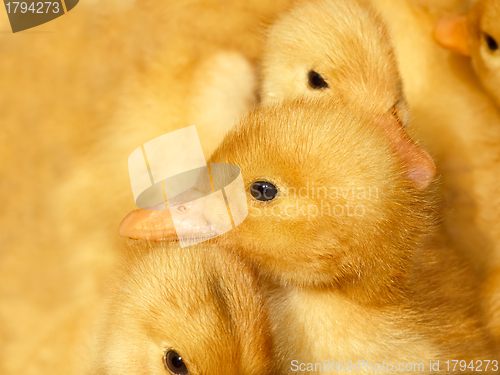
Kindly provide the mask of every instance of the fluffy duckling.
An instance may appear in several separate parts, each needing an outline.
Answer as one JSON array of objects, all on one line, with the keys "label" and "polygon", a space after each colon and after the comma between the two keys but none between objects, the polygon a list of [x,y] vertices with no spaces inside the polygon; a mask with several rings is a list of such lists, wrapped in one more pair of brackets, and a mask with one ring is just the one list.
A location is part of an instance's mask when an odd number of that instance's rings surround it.
[{"label": "fluffy duckling", "polygon": [[484,86],[497,104],[500,104],[500,25],[499,21],[500,17],[500,3],[495,0],[479,0],[472,7],[467,15],[447,17],[438,22],[435,31],[435,38],[441,46],[466,56],[470,56],[476,73]]},{"label": "fluffy duckling", "polygon": [[135,261],[127,265],[115,280],[112,292],[96,338],[89,374],[111,374],[230,375],[248,375],[275,374],[273,367],[273,348],[270,324],[261,285],[251,270],[236,257],[213,246],[202,246],[182,249],[177,246],[161,246],[140,242],[132,245],[140,254]]},{"label": "fluffy duckling", "polygon": [[[231,163],[241,167],[245,185],[249,191],[249,217],[229,235],[219,240],[248,252],[251,257],[260,261],[273,274],[279,274],[280,278],[299,284],[330,284],[348,277],[352,278],[370,269],[377,260],[391,258],[398,264],[403,253],[417,242],[421,235],[428,232],[433,212],[422,195],[434,177],[435,167],[429,155],[409,138],[397,120],[390,113],[371,119],[348,116],[345,111],[328,111],[328,105],[341,106],[343,101],[325,99],[322,104],[312,105],[319,112],[313,117],[309,110],[302,111],[302,102],[283,107],[283,116],[299,116],[296,121],[274,120],[282,115],[277,102],[273,112],[256,111],[241,124],[237,130],[229,133],[210,159],[210,163]],[[174,223],[168,211],[141,210],[134,211],[125,218],[120,227],[120,234],[126,237],[148,240],[168,240],[177,238]],[[183,194],[183,202],[175,216],[176,224],[184,229],[180,236],[199,235],[201,228],[217,227],[218,215],[214,215],[211,208],[216,206],[199,200],[200,192],[194,189],[190,200],[188,192]],[[384,247],[371,252],[370,261],[353,248],[393,242],[395,237],[402,240],[392,250]],[[255,242],[255,237],[265,225],[276,237],[275,241]],[[365,124],[380,126],[389,141],[381,147],[380,134],[371,135]],[[373,283],[367,283],[378,288],[380,275],[375,271]],[[328,211],[328,216],[308,212],[309,203],[312,210]],[[398,158],[389,158],[386,150],[389,144]],[[203,183],[196,187],[204,196],[207,184]],[[339,249],[328,255],[325,244],[334,249]],[[308,190],[307,199],[302,199],[301,190]],[[389,280],[396,276],[388,271],[385,276]],[[402,209],[410,210],[405,214],[393,212]],[[383,199],[370,199],[373,194]],[[269,214],[278,220],[268,220]],[[417,205],[421,211],[412,212]],[[324,120],[329,116],[336,116],[330,120]],[[386,201],[395,203],[383,205]],[[415,225],[415,230],[407,231]],[[361,201],[362,206],[355,210]],[[365,198],[359,200],[359,194]],[[381,230],[374,231],[373,226]]]},{"label": "fluffy duckling", "polygon": [[336,0],[310,2],[296,6],[286,13],[270,27],[265,45],[262,64],[262,101],[281,100],[286,97],[308,96],[313,97],[334,96],[340,93],[353,99],[369,103],[382,114],[393,110],[404,124],[408,122],[409,114],[403,94],[395,55],[387,28],[381,17],[366,1]]},{"label": "fluffy duckling", "polygon": [[[238,227],[212,241],[251,260],[277,286],[270,301],[280,367],[282,372],[302,363],[345,362],[366,360],[372,363],[424,363],[426,372],[431,374],[430,361],[457,358],[466,360],[495,359],[491,351],[494,345],[483,323],[482,311],[476,295],[476,282],[467,262],[458,255],[437,232],[433,188],[428,186],[434,175],[434,165],[428,154],[415,144],[392,115],[378,115],[375,109],[367,110],[339,99],[319,101],[294,101],[271,105],[255,110],[230,132],[211,158],[211,162],[228,162],[241,166],[247,192],[249,215]],[[135,219],[135,233],[142,226],[145,236],[156,217],[146,219],[135,211],[122,224],[122,235]],[[203,221],[210,226],[212,219],[207,212],[196,220],[187,214],[184,223],[191,222],[195,228]],[[171,228],[165,227],[164,239],[176,240]]]},{"label": "fluffy duckling", "polygon": [[[486,304],[490,306],[491,328],[496,331],[496,336],[500,340],[500,315],[497,310],[500,303],[500,285],[497,273],[500,268],[500,217],[498,192],[500,188],[500,112],[496,103],[482,86],[468,59],[439,47],[432,36],[436,26],[437,19],[427,12],[411,6],[408,1],[372,0],[390,26],[392,36],[397,49],[400,70],[405,84],[405,93],[412,111],[412,127],[416,132],[418,139],[423,140],[436,159],[442,183],[444,225],[457,248],[472,262],[478,275],[486,280],[485,284]],[[490,27],[482,31],[492,32]]]}]

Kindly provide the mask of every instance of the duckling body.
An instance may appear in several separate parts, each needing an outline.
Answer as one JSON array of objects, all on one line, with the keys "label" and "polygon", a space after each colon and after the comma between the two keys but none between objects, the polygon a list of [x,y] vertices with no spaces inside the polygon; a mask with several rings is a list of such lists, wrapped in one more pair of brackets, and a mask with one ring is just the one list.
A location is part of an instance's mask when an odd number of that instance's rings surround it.
[{"label": "duckling body", "polygon": [[490,326],[500,339],[499,292],[498,272],[500,263],[500,204],[497,192],[500,188],[498,176],[500,172],[500,114],[498,107],[482,86],[471,66],[469,59],[439,47],[433,38],[437,17],[423,10],[412,8],[408,3],[389,0],[375,0],[374,4],[387,22],[396,47],[401,74],[405,83],[405,93],[413,115],[412,127],[408,130],[424,143],[436,161],[437,169],[442,181],[441,193],[444,198],[442,209],[445,227],[455,248],[468,258],[481,282],[485,304],[489,306]]},{"label": "duckling body", "polygon": [[112,281],[113,290],[102,315],[89,362],[89,374],[186,374],[240,374],[245,375],[274,374],[272,333],[262,286],[253,271],[238,258],[213,246],[200,246],[183,249],[175,245],[155,244],[138,242],[130,244],[137,257],[131,262],[127,263]]}]

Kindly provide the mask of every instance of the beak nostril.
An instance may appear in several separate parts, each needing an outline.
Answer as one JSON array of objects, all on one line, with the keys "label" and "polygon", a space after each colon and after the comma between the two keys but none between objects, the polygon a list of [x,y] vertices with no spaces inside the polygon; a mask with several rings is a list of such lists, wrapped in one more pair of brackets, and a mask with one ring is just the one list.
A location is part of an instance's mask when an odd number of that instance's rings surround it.
[{"label": "beak nostril", "polygon": [[189,209],[186,206],[182,205],[181,205],[177,207],[177,211],[182,213],[187,211]]}]

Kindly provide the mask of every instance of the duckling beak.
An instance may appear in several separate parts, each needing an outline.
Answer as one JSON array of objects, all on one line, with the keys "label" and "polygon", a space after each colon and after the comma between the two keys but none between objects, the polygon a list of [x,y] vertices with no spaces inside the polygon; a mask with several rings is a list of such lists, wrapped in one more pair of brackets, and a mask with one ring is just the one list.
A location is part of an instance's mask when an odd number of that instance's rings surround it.
[{"label": "duckling beak", "polygon": [[437,24],[434,31],[434,37],[438,44],[443,47],[466,56],[470,56],[469,45],[468,46],[469,36],[467,25],[467,16],[452,16],[440,20]]},{"label": "duckling beak", "polygon": [[172,203],[166,211],[164,207],[150,207],[153,209],[138,209],[127,215],[120,225],[119,234],[124,237],[135,239],[153,241],[179,241],[183,247],[215,237],[231,229],[231,222],[227,219],[227,211],[223,196],[221,192],[204,196],[200,192],[193,188],[173,198]]},{"label": "duckling beak", "polygon": [[173,241],[177,240],[177,235],[173,221],[169,210],[160,211],[154,210],[137,209],[128,214],[121,223],[119,229],[119,235],[125,237],[133,239],[153,241]]}]

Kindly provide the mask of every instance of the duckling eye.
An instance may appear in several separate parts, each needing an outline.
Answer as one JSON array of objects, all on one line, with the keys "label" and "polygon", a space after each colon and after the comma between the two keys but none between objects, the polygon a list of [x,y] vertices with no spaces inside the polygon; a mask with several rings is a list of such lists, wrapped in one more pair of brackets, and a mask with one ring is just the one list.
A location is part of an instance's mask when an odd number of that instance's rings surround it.
[{"label": "duckling eye", "polygon": [[497,51],[499,48],[499,46],[496,40],[491,36],[487,34],[484,34],[485,40],[487,44],[490,51]]},{"label": "duckling eye", "polygon": [[310,71],[308,75],[308,82],[310,87],[314,89],[317,89],[328,88],[328,85],[324,79],[318,73],[314,71]]},{"label": "duckling eye", "polygon": [[250,188],[250,192],[253,197],[254,198],[261,201],[268,201],[272,200],[277,196],[278,192],[277,188],[269,182],[265,181],[257,181],[252,184]]},{"label": "duckling eye", "polygon": [[164,362],[165,366],[170,373],[174,375],[186,375],[189,373],[188,372],[187,368],[182,359],[181,356],[174,351],[170,350],[165,354],[164,358]]}]

